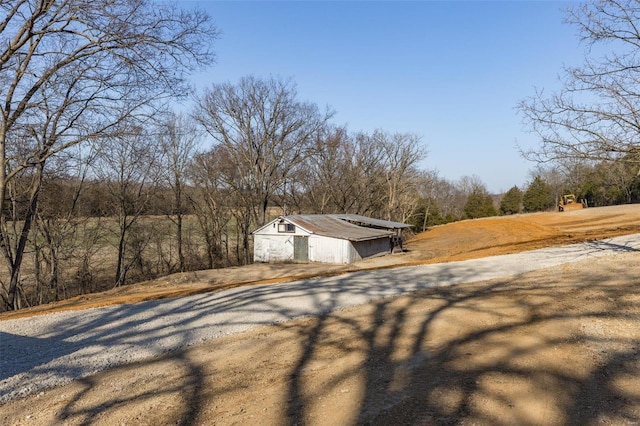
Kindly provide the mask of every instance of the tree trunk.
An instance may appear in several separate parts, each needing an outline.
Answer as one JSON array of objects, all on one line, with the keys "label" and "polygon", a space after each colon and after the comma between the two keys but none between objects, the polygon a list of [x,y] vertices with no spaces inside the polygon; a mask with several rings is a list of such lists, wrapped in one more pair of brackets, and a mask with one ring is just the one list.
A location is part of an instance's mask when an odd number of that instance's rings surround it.
[{"label": "tree trunk", "polygon": [[428,219],[428,216],[430,208],[430,204],[428,204],[425,209],[424,216],[423,224],[422,229],[423,232],[426,231]]},{"label": "tree trunk", "polygon": [[262,202],[262,219],[260,225],[264,225],[266,222],[266,213],[268,206],[268,196],[265,196],[265,197]]},{"label": "tree trunk", "polygon": [[120,286],[124,284],[124,266],[125,246],[126,230],[127,226],[125,217],[121,222],[120,227],[121,225],[118,246],[118,253],[116,270],[114,287]]},{"label": "tree trunk", "polygon": [[177,234],[177,246],[179,261],[179,272],[186,272],[186,264],[184,255],[183,250],[183,217],[182,213],[178,213],[176,220]]},{"label": "tree trunk", "polygon": [[24,222],[22,228],[17,244],[14,258],[10,268],[10,278],[8,294],[9,310],[19,310],[22,306],[22,301],[20,295],[21,291],[20,286],[20,273],[26,246],[31,228],[38,206],[38,200],[43,178],[44,160],[38,163],[32,186],[28,208],[25,214]]}]

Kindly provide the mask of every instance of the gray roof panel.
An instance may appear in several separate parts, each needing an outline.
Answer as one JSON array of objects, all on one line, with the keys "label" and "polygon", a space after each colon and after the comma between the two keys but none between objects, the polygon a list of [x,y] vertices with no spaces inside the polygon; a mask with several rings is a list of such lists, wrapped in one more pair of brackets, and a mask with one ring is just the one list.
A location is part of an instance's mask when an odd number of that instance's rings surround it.
[{"label": "gray roof panel", "polygon": [[411,227],[411,225],[406,224],[398,222],[382,220],[378,219],[370,218],[365,216],[353,214],[333,214],[334,217],[351,222],[355,222],[377,227],[388,229],[401,229]]},{"label": "gray roof panel", "polygon": [[391,236],[393,232],[387,230],[370,228],[355,225],[340,218],[336,215],[288,215],[281,218],[314,234],[353,241],[362,241]]}]

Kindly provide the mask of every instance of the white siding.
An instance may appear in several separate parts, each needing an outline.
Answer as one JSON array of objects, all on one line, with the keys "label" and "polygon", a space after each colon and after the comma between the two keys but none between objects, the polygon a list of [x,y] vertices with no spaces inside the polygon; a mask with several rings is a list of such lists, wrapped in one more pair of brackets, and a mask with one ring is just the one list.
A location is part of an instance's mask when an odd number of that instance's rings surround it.
[{"label": "white siding", "polygon": [[350,259],[349,252],[350,242],[346,240],[316,235],[311,235],[309,238],[309,260],[311,261],[329,263],[350,263],[354,261]]},{"label": "white siding", "polygon": [[264,228],[254,232],[254,235],[268,235],[283,236],[283,235],[290,236],[295,235],[302,236],[306,236],[310,234],[305,231],[296,225],[295,227],[295,231],[291,233],[292,232],[278,232],[278,225],[277,221],[274,221]]},{"label": "white siding", "polygon": [[358,242],[353,242],[342,239],[312,234],[311,235],[296,225],[294,232],[278,232],[278,221],[276,220],[254,233],[254,262],[273,262],[271,263],[294,261],[294,236],[309,236],[308,245],[308,255],[309,261],[314,262],[345,264],[354,262],[372,256],[390,253],[390,241],[388,237],[383,237],[376,239]]},{"label": "white siding", "polygon": [[278,232],[278,221],[274,221],[264,228],[254,233],[254,262],[274,263],[292,261],[294,260],[294,236],[307,236],[310,234],[296,226],[294,232]]},{"label": "white siding", "polygon": [[254,262],[279,262],[292,261],[294,256],[293,245],[293,234],[267,235],[262,235],[256,234],[254,237]]}]

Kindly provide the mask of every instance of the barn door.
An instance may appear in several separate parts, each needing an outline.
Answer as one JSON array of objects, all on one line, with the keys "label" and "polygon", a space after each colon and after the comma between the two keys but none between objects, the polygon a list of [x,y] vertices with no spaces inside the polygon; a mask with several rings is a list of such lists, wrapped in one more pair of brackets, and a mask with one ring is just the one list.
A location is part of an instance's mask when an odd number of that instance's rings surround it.
[{"label": "barn door", "polygon": [[269,262],[270,260],[270,240],[268,239],[262,239],[262,251],[261,256],[262,258],[262,262]]},{"label": "barn door", "polygon": [[309,236],[294,236],[294,261],[301,262],[309,262],[308,251],[308,244]]}]

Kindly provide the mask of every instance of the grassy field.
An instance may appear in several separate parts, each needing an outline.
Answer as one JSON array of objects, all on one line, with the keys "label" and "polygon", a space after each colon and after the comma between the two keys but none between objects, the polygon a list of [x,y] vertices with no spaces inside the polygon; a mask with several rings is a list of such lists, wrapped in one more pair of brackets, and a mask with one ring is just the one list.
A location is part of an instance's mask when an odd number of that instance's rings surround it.
[{"label": "grassy field", "polygon": [[[34,306],[66,299],[74,296],[94,293],[111,289],[115,287],[120,229],[119,219],[114,217],[93,217],[53,221],[36,225],[32,230],[21,269],[21,284],[26,306]],[[124,265],[129,268],[126,277],[126,285],[153,279],[180,271],[179,262],[177,231],[174,217],[164,216],[141,216],[128,230],[124,255]],[[184,215],[183,220],[183,232],[182,245],[186,271],[196,271],[209,268],[206,239],[196,215]],[[230,217],[220,238],[221,252],[213,267],[236,266],[243,263],[241,254],[237,249],[240,243],[235,219]],[[10,275],[6,263],[0,263],[0,283],[8,283]],[[269,208],[267,220],[271,220],[283,212],[278,208]],[[52,258],[54,252],[58,263],[55,274]],[[4,307],[0,304],[0,313]]]},{"label": "grassy field", "polygon": [[[27,305],[46,303],[78,295],[107,290],[114,287],[120,237],[120,227],[117,218],[82,218],[71,221],[48,222],[48,233],[42,226],[34,228],[26,250],[21,272],[21,282]],[[155,278],[179,271],[178,247],[175,223],[168,216],[145,216],[136,221],[129,230],[126,239],[124,260],[129,269],[127,275],[127,284]],[[190,215],[183,218],[183,249],[187,270],[199,270],[207,268],[206,243],[196,216]],[[224,236],[225,252],[231,257],[223,263],[228,266],[238,263],[235,259],[236,233],[233,223],[229,223]],[[9,274],[6,263],[2,263],[0,271],[2,282],[8,282]],[[57,271],[54,277],[53,252],[58,260]]]}]

